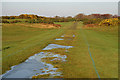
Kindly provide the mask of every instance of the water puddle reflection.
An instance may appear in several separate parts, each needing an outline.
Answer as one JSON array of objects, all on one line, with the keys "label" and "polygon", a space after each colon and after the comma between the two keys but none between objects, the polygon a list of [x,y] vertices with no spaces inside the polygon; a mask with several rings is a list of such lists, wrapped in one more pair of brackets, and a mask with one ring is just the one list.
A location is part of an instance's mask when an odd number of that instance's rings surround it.
[{"label": "water puddle reflection", "polygon": [[64,37],[64,35],[60,36],[63,37]]},{"label": "water puddle reflection", "polygon": [[75,37],[75,35],[72,36]]},{"label": "water puddle reflection", "polygon": [[[39,53],[34,55],[30,57],[24,62],[18,65],[14,66],[11,67],[11,70],[7,71],[6,73],[1,76],[4,78],[40,78],[44,76],[47,76],[47,78],[52,78],[56,76],[63,76],[61,71],[56,71],[60,68],[58,67],[54,67],[56,66],[49,63],[49,62],[60,61],[65,62],[67,57],[66,55],[54,54],[56,53],[48,52],[41,52]],[[64,48],[65,50],[65,52],[69,52],[68,49],[74,47],[72,46],[67,46],[55,44],[50,44],[43,49],[44,50],[49,50],[59,48]],[[57,40],[65,40],[61,38],[56,38],[58,39],[54,39]],[[64,37],[64,35],[60,36],[63,37]],[[75,37],[75,35],[72,36]],[[48,63],[47,61],[48,60]]]},{"label": "water puddle reflection", "polygon": [[57,40],[65,40],[61,38],[56,38],[58,39],[54,39]]},{"label": "water puddle reflection", "polygon": [[44,50],[49,50],[59,48],[63,48],[68,49],[74,47],[72,46],[66,46],[55,44],[49,44],[48,46],[43,49]]},{"label": "water puddle reflection", "polygon": [[32,78],[32,76],[45,75],[46,75],[47,73],[48,77],[61,76],[63,76],[60,74],[62,74],[61,72],[57,72],[55,71],[59,68],[55,68],[52,64],[47,63],[42,60],[43,59],[51,58],[50,62],[51,61],[53,61],[57,60],[62,61],[66,61],[67,56],[65,55],[55,54],[51,52],[41,52],[37,54],[34,54],[36,55],[30,57],[24,62],[18,65],[11,67],[11,70],[7,71],[3,76],[3,78]]}]

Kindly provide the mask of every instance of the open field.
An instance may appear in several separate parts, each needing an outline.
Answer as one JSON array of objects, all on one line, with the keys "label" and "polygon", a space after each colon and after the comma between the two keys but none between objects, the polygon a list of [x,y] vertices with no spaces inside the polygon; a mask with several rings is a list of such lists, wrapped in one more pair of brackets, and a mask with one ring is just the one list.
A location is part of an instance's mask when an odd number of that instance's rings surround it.
[{"label": "open field", "polygon": [[[57,65],[63,72],[63,77],[68,78],[98,78],[98,74],[99,74],[100,78],[117,78],[118,76],[118,29],[116,26],[111,28],[102,27],[102,30],[100,27],[92,28],[84,28],[82,22],[68,22],[60,23],[60,22],[56,24],[60,24],[63,26],[59,29],[42,29],[38,28],[28,27],[21,25],[14,26],[16,25],[14,24],[4,24],[3,27],[3,73],[7,70],[9,70],[11,66],[18,64],[24,61],[30,56],[39,52],[41,52],[44,47],[51,43],[54,44],[64,45],[69,46],[75,46],[71,49],[68,49],[68,52],[65,52],[65,49],[57,49],[49,50],[50,52],[54,52],[54,53],[63,55],[67,55],[67,62],[63,63],[59,62],[61,63],[54,64]],[[60,38],[61,35],[64,35],[63,40],[57,41],[53,40],[56,38]],[[92,59],[94,60],[95,66],[94,65]],[[91,57],[89,51],[90,49],[91,55]],[[75,35],[75,37],[72,36]]]},{"label": "open field", "polygon": [[[97,71],[98,72],[100,77],[103,78],[118,78],[118,29],[115,27],[114,27],[111,29],[102,27],[102,30],[99,29],[101,28],[97,28],[85,29],[81,26],[83,26],[80,22],[77,26],[77,28],[81,28],[75,30],[76,34],[76,37],[74,41],[73,39],[72,45],[76,47],[73,48],[69,50],[71,51],[67,54],[68,58],[68,63],[64,64],[64,73],[65,73],[64,77],[75,78],[95,78],[99,76],[97,75],[93,65],[93,62],[91,58],[92,55],[93,60],[94,60]],[[91,52],[91,57],[88,50],[88,45]],[[103,30],[105,31],[102,31]]]},{"label": "open field", "polygon": [[18,1],[20,2],[3,1],[1,5],[2,9],[2,13],[0,19],[0,41],[1,39],[0,48],[0,77],[4,80],[18,80],[29,79],[36,80],[45,78],[45,80],[50,80],[48,79],[55,80],[53,79],[60,80],[64,80],[62,79],[69,80],[75,80],[73,79],[80,80],[119,80],[120,75],[119,72],[120,70],[118,69],[120,65],[119,60],[119,37],[120,15],[118,14],[120,7],[118,2],[107,2],[104,0],[103,2],[99,1],[98,2],[80,1],[70,1],[68,0],[63,2],[59,1],[54,1],[50,2],[44,1],[40,2],[30,1],[24,2]]},{"label": "open field", "polygon": [[[87,29],[83,28],[83,25],[81,21],[80,23],[74,24],[74,23],[70,26],[66,27],[67,29],[65,30],[64,37],[64,41],[58,41],[54,42],[55,44],[66,45],[70,45],[74,46],[74,48],[67,50],[70,52],[64,52],[64,50],[59,49],[53,50],[54,53],[65,54],[66,54],[68,58],[67,57],[67,62],[62,64],[63,63],[58,64],[61,68],[62,66],[64,77],[67,78],[98,78],[100,75],[100,78],[118,78],[118,31],[117,26],[113,27],[112,28],[112,29],[102,27],[102,30],[99,29],[99,27],[94,29],[95,28],[89,28]],[[73,38],[73,35],[75,35],[75,38]],[[94,64],[92,60],[93,58],[94,62]],[[91,55],[89,52],[90,49]],[[88,51],[88,47],[89,45],[89,49]],[[72,40],[67,40],[70,39]],[[94,65],[95,62],[95,67]],[[51,50],[50,51],[51,53]],[[92,57],[92,59],[91,58]]]},{"label": "open field", "polygon": [[21,25],[14,26],[16,25],[14,24],[3,24],[2,34],[3,34],[2,42],[3,52],[2,51],[3,55],[3,68],[2,66],[3,73],[7,70],[9,70],[11,66],[18,64],[21,62],[25,61],[29,56],[31,56],[36,53],[40,52],[42,48],[43,48],[51,42],[54,41],[52,40],[58,36],[62,35],[62,34],[64,31],[63,27],[67,25],[69,25],[72,23],[68,24],[70,23],[62,23],[60,24],[64,26],[60,29],[44,29],[28,27]]}]

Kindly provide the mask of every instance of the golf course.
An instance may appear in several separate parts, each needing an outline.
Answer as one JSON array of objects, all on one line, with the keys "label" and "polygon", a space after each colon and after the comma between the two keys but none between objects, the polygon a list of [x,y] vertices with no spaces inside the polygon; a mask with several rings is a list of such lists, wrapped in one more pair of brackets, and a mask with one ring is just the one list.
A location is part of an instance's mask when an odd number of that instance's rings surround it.
[{"label": "golf course", "polygon": [[0,31],[1,38],[0,47],[0,62],[0,78],[3,80],[119,80],[120,76],[119,72],[120,72],[119,68],[120,64],[119,57],[119,41],[120,12],[118,8],[120,8],[118,0],[102,0],[104,1],[99,0],[95,1],[89,0],[58,0],[27,0],[29,1],[21,0],[3,0],[1,7],[0,26],[1,24]]},{"label": "golf course", "polygon": [[[57,22],[54,24],[60,24],[62,28],[56,29],[52,28],[50,29],[46,29],[30,27],[28,27],[24,26],[29,24],[20,25],[20,23],[16,24],[3,24],[2,35],[3,33],[3,39],[2,43],[3,47],[3,68],[2,66],[3,73],[11,69],[11,66],[17,65],[23,62],[31,56],[38,53],[43,52],[51,52],[56,54],[65,55],[67,56],[66,60],[68,60],[66,62],[62,62],[58,60],[54,61],[50,61],[51,58],[46,58],[42,60],[48,63],[52,64],[58,68],[57,72],[58,71],[62,71],[62,77],[67,78],[118,78],[118,26],[110,27],[84,27],[84,25],[82,21],[77,22],[73,21],[74,22]],[[50,44],[55,44],[67,46],[74,46],[66,51],[66,49],[64,48],[59,48],[48,50],[42,50],[48,45]],[[54,40],[58,38],[62,38],[64,40]],[[55,76],[55,78],[59,78],[61,76]],[[46,76],[42,76],[44,77],[48,77],[48,75]],[[41,76],[37,77],[41,79]]]}]

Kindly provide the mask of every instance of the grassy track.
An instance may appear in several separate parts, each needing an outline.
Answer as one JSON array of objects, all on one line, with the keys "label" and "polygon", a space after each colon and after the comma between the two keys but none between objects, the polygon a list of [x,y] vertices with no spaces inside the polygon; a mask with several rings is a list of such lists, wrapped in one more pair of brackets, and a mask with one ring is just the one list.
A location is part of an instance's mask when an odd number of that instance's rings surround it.
[{"label": "grassy track", "polygon": [[2,43],[3,49],[3,68],[2,66],[3,73],[7,70],[9,70],[11,66],[18,64],[21,62],[25,61],[29,56],[31,56],[36,53],[40,52],[42,49],[43,48],[49,44],[50,42],[54,41],[54,39],[58,36],[62,35],[64,31],[63,27],[64,28],[67,25],[71,25],[68,23],[61,23],[62,27],[61,29],[43,29],[27,27],[23,26],[19,26],[15,24],[3,24],[3,29],[2,31],[3,35],[3,39],[2,37],[3,41]]},{"label": "grassy track", "polygon": [[[86,29],[85,34],[86,34],[89,41],[90,47],[92,54],[93,57],[96,64],[97,69],[99,73],[101,76],[101,78],[107,78],[105,77],[110,78],[117,78],[118,76],[118,43],[117,39],[118,40],[116,35],[105,32],[101,33],[102,32],[91,31],[87,31]],[[88,36],[91,35],[93,36]],[[96,37],[97,36],[99,37]]]},{"label": "grassy track", "polygon": [[[93,62],[91,58],[88,50],[88,46],[86,42],[86,40],[87,40],[90,46],[91,55],[95,63],[95,66],[101,78],[117,78],[118,76],[117,72],[118,72],[118,41],[117,27],[107,28],[108,27],[96,28],[83,28],[83,26],[82,22],[74,23],[76,22],[71,22],[67,23],[57,23],[62,25],[62,28],[60,29],[45,29],[33,28],[21,26],[16,26],[12,25],[10,26],[4,25],[3,28],[3,49],[6,49],[4,50],[3,51],[3,72],[11,68],[9,67],[16,64],[18,64],[21,62],[22,62],[30,56],[41,51],[47,44],[52,43],[63,45],[74,46],[73,48],[68,50],[70,52],[65,52],[65,49],[58,49],[50,50],[50,52],[55,52],[55,53],[67,55],[67,62],[65,63],[53,63],[54,65],[58,65],[61,69],[63,72],[65,78],[98,78],[98,76],[93,65]],[[63,34],[64,34],[64,40],[58,41],[56,41],[53,39],[58,38]],[[10,47],[7,49],[5,48]],[[72,36],[75,35],[75,37]],[[17,56],[17,60],[16,58]]]},{"label": "grassy track", "polygon": [[64,64],[64,76],[68,78],[98,78],[98,77],[93,66],[92,61],[89,54],[88,50],[88,46],[85,40],[83,35],[85,35],[86,38],[90,46],[90,50],[92,55],[92,57],[95,63],[96,68],[101,78],[117,78],[118,76],[118,52],[117,33],[117,29],[113,31],[109,32],[108,30],[100,31],[99,31],[96,29],[85,29],[79,28],[83,26],[82,23],[80,23],[77,25],[77,29],[74,31],[76,34],[76,38],[73,40],[72,45],[75,46],[72,50],[71,48],[70,51],[67,55],[68,55],[68,63]]},{"label": "grassy track", "polygon": [[[81,22],[77,27],[77,24],[73,22],[72,25],[68,26],[63,29],[65,29],[64,38],[63,37],[64,41],[56,41],[53,43],[63,45],[74,46],[73,48],[68,50],[68,52],[64,52],[66,51],[63,49],[58,49],[50,50],[50,52],[58,53],[59,54],[63,54],[68,56],[67,61],[66,63],[57,63],[57,65],[61,67],[63,71],[64,77],[67,78],[97,78],[97,75],[94,68],[92,64],[92,61],[89,55],[88,51],[88,47],[85,42],[84,37],[83,39],[82,35],[80,31],[80,26],[81,28],[82,24]],[[75,35],[75,37],[72,36]]]},{"label": "grassy track", "polygon": [[[67,53],[66,54],[68,57],[68,62],[64,64],[63,65],[64,77],[69,78],[98,78],[98,75],[97,75],[93,65],[93,63],[91,59],[90,55],[88,51],[88,46],[85,40],[83,35],[85,35],[86,38],[90,46],[90,50],[92,55],[92,57],[95,63],[96,68],[101,78],[117,78],[118,76],[117,71],[118,73],[118,54],[117,33],[117,28],[116,30],[108,31],[108,29],[107,29],[103,31],[99,31],[96,29],[81,29],[79,28],[83,26],[82,23],[79,23],[75,29],[75,26],[70,27],[69,26],[67,30],[65,30],[65,35],[64,39],[72,38],[72,35],[75,34],[76,36],[71,42],[67,40],[61,41],[59,41],[55,42],[55,43],[63,45],[72,45],[75,47],[69,50],[71,51]],[[65,54],[64,52],[58,50],[55,52],[60,52]]]},{"label": "grassy track", "polygon": [[[96,74],[93,66],[92,63],[91,59],[88,52],[88,47],[86,46],[84,38],[83,38],[81,33],[80,32],[80,28],[82,25],[82,23],[80,23],[79,26],[75,25],[76,26],[71,27],[71,29],[67,31],[66,32],[65,34],[70,36],[71,34],[71,37],[74,33],[76,37],[72,40],[72,44],[71,45],[75,47],[69,50],[71,51],[67,53],[68,58],[68,62],[64,64],[64,77],[69,78],[96,78],[97,76],[97,74]],[[73,30],[73,27],[77,27],[75,28]]]}]

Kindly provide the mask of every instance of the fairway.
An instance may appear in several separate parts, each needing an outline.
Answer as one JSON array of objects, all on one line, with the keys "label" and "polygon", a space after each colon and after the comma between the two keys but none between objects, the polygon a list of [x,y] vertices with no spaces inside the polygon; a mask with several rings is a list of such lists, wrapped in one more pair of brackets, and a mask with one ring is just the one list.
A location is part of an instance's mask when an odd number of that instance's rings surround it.
[{"label": "fairway", "polygon": [[[71,35],[71,32],[75,32],[73,33],[77,35],[76,36],[72,43],[73,47],[74,45],[75,47],[69,50],[71,51],[67,54],[68,58],[68,63],[64,64],[64,69],[65,77],[68,78],[100,78],[118,78],[118,44],[117,29],[114,30],[110,32],[108,31],[109,29],[103,31],[99,31],[95,29],[84,29],[82,23],[78,23],[77,27],[78,28],[74,30],[72,29],[70,33],[69,31],[69,35]],[[66,34],[68,33],[67,31]]]},{"label": "fairway", "polygon": [[[64,76],[62,77],[67,78],[118,78],[118,46],[117,29],[114,30],[110,32],[108,30],[100,31],[95,28],[89,29],[84,28],[83,26],[84,26],[82,22],[65,22],[61,23],[59,22],[56,24],[60,24],[63,26],[59,29],[44,29],[29,27],[13,24],[4,24],[3,27],[3,73],[8,70],[9,70],[11,66],[16,65],[23,62],[29,57],[42,51],[44,50],[41,50],[49,44],[56,44],[68,46],[73,46],[73,48],[69,49],[67,50],[69,51],[65,51],[65,49],[59,49],[47,50],[50,52],[63,55],[67,55],[67,62],[57,62],[56,64],[53,62],[49,62],[49,59],[46,59],[45,61],[59,67],[59,70],[57,71],[62,71]],[[63,35],[65,36],[61,38],[64,40],[54,40],[57,38],[59,39],[61,35]]]},{"label": "fairway", "polygon": [[[7,70],[9,70],[11,66],[16,65],[20,63],[25,61],[26,59],[34,54],[35,54],[41,51],[42,47],[43,48],[50,43],[58,36],[63,35],[61,34],[65,31],[64,30],[63,28],[59,29],[44,29],[28,27],[20,25],[12,24],[3,24],[2,34],[3,34],[2,42],[2,46],[3,50],[2,52],[3,63],[2,62],[3,66],[2,68],[3,73]],[[60,23],[64,26],[63,27],[67,25],[69,25],[72,23],[68,24],[70,23]]]},{"label": "fairway", "polygon": [[59,0],[58,1],[52,0],[43,0],[45,1],[40,0],[36,2],[35,0],[29,0],[25,2],[21,0],[14,2],[12,0],[6,1],[1,2],[1,11],[0,23],[1,27],[0,28],[1,32],[0,33],[1,37],[0,48],[0,64],[1,72],[0,76],[2,80],[37,80],[41,79],[54,80],[94,80],[119,80],[120,75],[119,74],[119,45],[119,35],[120,15],[118,14],[120,7],[117,1],[110,0],[106,2],[105,0],[103,2],[100,0],[96,2],[87,0],[83,2],[82,0],[63,0],[65,1]]}]

